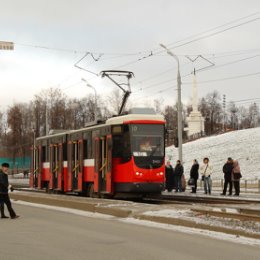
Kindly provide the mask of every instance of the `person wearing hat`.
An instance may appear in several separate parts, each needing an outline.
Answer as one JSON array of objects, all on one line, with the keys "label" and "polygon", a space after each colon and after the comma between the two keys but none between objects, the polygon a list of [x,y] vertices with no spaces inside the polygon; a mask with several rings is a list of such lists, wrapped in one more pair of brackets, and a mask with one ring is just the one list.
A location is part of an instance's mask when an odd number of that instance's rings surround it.
[{"label": "person wearing hat", "polygon": [[11,220],[19,217],[15,212],[12,207],[12,205],[9,197],[8,190],[9,189],[13,190],[12,186],[10,184],[9,186],[8,175],[9,164],[7,163],[3,163],[2,165],[2,169],[0,169],[0,204],[1,218],[7,218],[9,217],[5,216],[4,209],[4,205],[5,203],[9,212]]},{"label": "person wearing hat", "polygon": [[220,194],[222,195],[226,195],[226,193],[228,185],[229,185],[229,194],[231,197],[232,193],[232,179],[231,175],[232,177],[233,163],[233,159],[230,157],[229,157],[223,167],[224,179],[224,188],[222,193]]}]

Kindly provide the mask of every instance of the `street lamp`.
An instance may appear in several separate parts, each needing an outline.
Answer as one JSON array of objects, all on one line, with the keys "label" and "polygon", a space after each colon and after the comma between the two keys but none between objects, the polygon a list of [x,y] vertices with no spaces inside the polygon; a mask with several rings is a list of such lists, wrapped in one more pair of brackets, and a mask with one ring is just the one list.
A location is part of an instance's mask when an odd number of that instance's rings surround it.
[{"label": "street lamp", "polygon": [[82,78],[82,82],[83,81],[85,82],[87,87],[89,87],[93,89],[95,94],[95,98],[94,111],[94,120],[96,123],[97,119],[97,93],[95,88],[91,85],[90,85],[86,79]]},{"label": "street lamp", "polygon": [[178,57],[165,46],[166,45],[160,44],[160,46],[166,50],[168,55],[172,56],[177,62],[177,68],[178,66],[177,75],[177,82],[178,100],[178,107],[177,105],[178,113],[178,147],[179,159],[182,163],[182,132],[183,128],[182,123],[182,111],[181,92],[181,81],[180,70],[179,61]]}]

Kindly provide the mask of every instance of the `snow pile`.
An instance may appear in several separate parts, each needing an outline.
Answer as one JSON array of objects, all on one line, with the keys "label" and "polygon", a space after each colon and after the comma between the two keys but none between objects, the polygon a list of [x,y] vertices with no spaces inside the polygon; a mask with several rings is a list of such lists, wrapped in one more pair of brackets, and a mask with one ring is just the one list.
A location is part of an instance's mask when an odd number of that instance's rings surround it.
[{"label": "snow pile", "polygon": [[[183,161],[185,172],[185,176],[188,177],[193,158],[197,159],[201,164],[204,157],[208,157],[213,168],[213,179],[219,179],[223,178],[222,168],[228,157],[231,157],[239,161],[243,178],[249,180],[260,179],[260,128],[254,128],[252,129],[240,130],[216,136],[202,138],[198,140],[184,144],[183,147]],[[172,162],[174,166],[178,157],[178,148],[173,146],[166,148],[166,159],[169,158]]]}]

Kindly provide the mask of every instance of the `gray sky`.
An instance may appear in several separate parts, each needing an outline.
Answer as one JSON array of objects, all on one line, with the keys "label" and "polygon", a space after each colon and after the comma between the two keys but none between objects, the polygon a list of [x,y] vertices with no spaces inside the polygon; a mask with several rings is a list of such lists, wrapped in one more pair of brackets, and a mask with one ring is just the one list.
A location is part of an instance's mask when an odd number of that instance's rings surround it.
[{"label": "gray sky", "polygon": [[[91,88],[86,88],[80,78],[85,78],[96,88],[99,95],[107,95],[116,88],[107,80],[75,68],[74,64],[87,52],[91,52],[94,58],[101,56],[97,62],[89,54],[79,65],[96,73],[110,69],[129,70],[134,72],[135,78],[131,81],[132,89],[131,103],[135,105],[145,105],[155,98],[164,100],[164,104],[173,104],[176,100],[176,61],[159,47],[159,43],[163,43],[173,51],[180,59],[180,68],[182,76],[182,95],[184,102],[188,102],[191,96],[191,86],[192,78],[190,74],[194,65],[197,70],[209,65],[206,61],[199,59],[193,64],[184,56],[188,55],[193,59],[198,55],[202,55],[216,65],[196,74],[199,87],[199,97],[211,91],[218,90],[221,94],[226,94],[228,100],[235,100],[260,98],[260,0],[214,0],[210,1],[202,0],[109,0],[66,0],[11,0],[7,1],[0,0],[0,41],[13,41],[15,45],[15,51],[0,51],[0,84],[1,88],[0,103],[0,110],[15,102],[19,102],[31,100],[35,94],[46,88],[53,87],[60,87],[69,97],[81,97],[91,92]],[[234,26],[238,27],[220,32]],[[227,24],[214,30],[210,29]],[[203,35],[199,33],[209,31]],[[189,43],[192,39],[197,41]]]}]

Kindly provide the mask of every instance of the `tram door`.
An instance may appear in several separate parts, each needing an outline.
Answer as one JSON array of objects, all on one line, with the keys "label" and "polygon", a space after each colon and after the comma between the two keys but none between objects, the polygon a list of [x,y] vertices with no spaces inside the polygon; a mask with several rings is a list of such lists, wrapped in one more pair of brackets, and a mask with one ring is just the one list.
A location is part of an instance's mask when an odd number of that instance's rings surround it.
[{"label": "tram door", "polygon": [[52,189],[57,189],[58,185],[58,180],[59,162],[59,147],[57,144],[53,144],[51,145],[50,146],[50,177],[49,188]]},{"label": "tram door", "polygon": [[45,151],[43,151],[42,145],[39,145],[37,154],[36,156],[38,157],[36,161],[36,165],[37,169],[35,173],[36,177],[36,182],[35,182],[37,187],[40,189],[42,188],[42,171],[43,167],[41,166],[43,166],[44,156]]},{"label": "tram door", "polygon": [[107,156],[106,173],[106,190],[108,193],[112,193],[113,191],[112,174],[112,136],[110,135],[108,135],[106,140],[107,146],[106,144],[107,150]]},{"label": "tram door", "polygon": [[95,141],[95,152],[94,183],[94,191],[100,194],[101,193],[111,193],[112,189],[111,180],[111,161],[112,157],[111,155],[110,157],[112,148],[111,141],[111,136],[101,136],[103,137],[96,138]]},{"label": "tram door", "polygon": [[78,182],[79,166],[79,142],[77,141],[73,141],[72,146],[72,166],[72,188],[73,190],[77,190],[78,188]]},{"label": "tram door", "polygon": [[64,147],[63,143],[60,143],[58,146],[59,153],[58,154],[59,158],[58,167],[57,176],[58,174],[57,186],[57,190],[60,190],[60,192],[63,188],[63,182],[62,184],[63,180],[63,147]]},{"label": "tram door", "polygon": [[32,151],[32,163],[31,168],[30,183],[30,187],[36,188],[38,185],[38,181],[39,165],[39,148],[38,150],[37,146],[33,146]]},{"label": "tram door", "polygon": [[83,164],[84,158],[83,160],[84,153],[83,155],[84,149],[84,142],[83,140],[79,140],[78,145],[78,176],[77,180],[78,178],[77,188],[79,192],[82,191],[83,187]]}]

